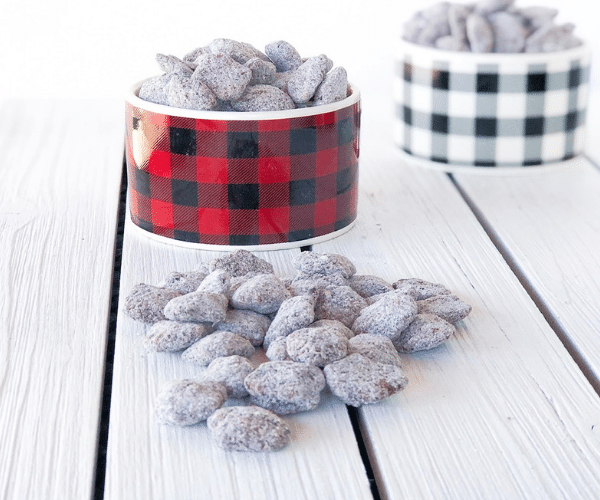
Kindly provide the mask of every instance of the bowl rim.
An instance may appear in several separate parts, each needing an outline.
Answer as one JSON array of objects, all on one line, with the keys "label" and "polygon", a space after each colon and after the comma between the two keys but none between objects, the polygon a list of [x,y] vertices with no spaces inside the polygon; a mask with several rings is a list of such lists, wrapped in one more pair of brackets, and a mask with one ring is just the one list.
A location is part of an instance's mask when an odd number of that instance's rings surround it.
[{"label": "bowl rim", "polygon": [[348,83],[350,90],[350,95],[344,99],[328,104],[319,106],[289,110],[254,112],[226,111],[200,110],[192,110],[154,103],[142,99],[137,96],[143,82],[160,75],[155,76],[139,81],[130,88],[126,96],[126,101],[134,106],[154,113],[185,118],[219,121],[247,121],[270,120],[297,118],[325,114],[349,107],[360,101],[360,92],[355,85]]},{"label": "bowl rim", "polygon": [[467,61],[477,64],[487,64],[516,62],[523,63],[536,63],[559,60],[571,59],[577,57],[584,57],[589,58],[591,55],[591,46],[583,39],[582,44],[573,48],[559,51],[549,52],[523,53],[479,53],[454,51],[419,45],[408,41],[400,37],[398,42],[398,47],[401,52],[408,52],[416,56],[423,55],[430,57],[437,54],[441,60],[454,60],[458,59],[463,62]]}]

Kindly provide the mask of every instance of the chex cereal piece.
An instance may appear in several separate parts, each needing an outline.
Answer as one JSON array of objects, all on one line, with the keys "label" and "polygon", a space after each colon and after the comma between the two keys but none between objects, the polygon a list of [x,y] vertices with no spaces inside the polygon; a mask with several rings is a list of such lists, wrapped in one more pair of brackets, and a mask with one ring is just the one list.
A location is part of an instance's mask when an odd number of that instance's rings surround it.
[{"label": "chex cereal piece", "polygon": [[190,293],[196,291],[206,276],[208,274],[201,271],[191,271],[189,272],[172,272],[158,285],[161,287],[177,290],[184,294]]},{"label": "chex cereal piece", "polygon": [[356,273],[356,269],[353,263],[346,257],[338,254],[303,251],[292,259],[292,263],[297,270],[301,273],[308,276],[317,275],[341,274],[344,278],[348,279]]},{"label": "chex cereal piece", "polygon": [[254,277],[264,273],[251,272],[243,276],[232,277],[230,281],[230,285],[229,296],[233,295],[237,288],[250,279]]},{"label": "chex cereal piece", "polygon": [[166,318],[176,321],[187,322],[204,322],[215,323],[223,320],[226,316],[228,302],[227,297],[220,294],[216,294],[196,291],[173,299],[165,306],[164,311]]},{"label": "chex cereal piece", "polygon": [[336,330],[343,335],[348,339],[349,339],[355,336],[354,332],[349,328],[339,321],[335,320],[326,319],[322,319],[314,322],[308,326],[309,328],[326,327]]},{"label": "chex cereal piece", "polygon": [[324,368],[324,372],[328,386],[333,394],[342,400],[345,404],[357,407],[366,404],[375,403],[398,392],[406,387],[408,380],[401,368],[394,365],[376,362],[360,354],[356,353],[350,355],[343,359],[328,365]]},{"label": "chex cereal piece", "polygon": [[347,95],[348,80],[346,70],[342,67],[336,67],[326,74],[322,82],[314,93],[314,105],[323,105],[335,102],[344,99]]},{"label": "chex cereal piece", "polygon": [[191,77],[192,80],[199,80],[208,86],[213,92],[217,98],[225,101],[239,99],[243,94],[252,76],[252,71],[225,54],[202,54],[196,59],[197,67]]},{"label": "chex cereal piece", "polygon": [[287,287],[293,295],[311,295],[316,301],[319,295],[320,291],[331,286],[348,286],[349,284],[347,279],[340,274],[334,274],[324,275],[320,274],[308,275],[301,273],[291,279],[291,281],[287,286]]},{"label": "chex cereal piece", "polygon": [[515,0],[480,0],[475,3],[475,10],[483,15],[487,15],[495,12],[504,10],[513,4]]},{"label": "chex cereal piece", "polygon": [[289,81],[295,73],[292,71],[288,71],[290,72],[276,73],[273,78],[273,80],[269,83],[272,85],[287,93],[287,86]]},{"label": "chex cereal piece", "polygon": [[291,296],[290,292],[286,289],[282,282],[273,274],[262,274],[252,278],[240,285],[231,297],[231,305],[237,309],[248,309],[263,314],[269,314],[277,311],[283,301]]},{"label": "chex cereal piece", "polygon": [[474,12],[468,16],[466,23],[468,41],[472,52],[483,53],[493,52],[494,44],[494,35],[492,27],[485,17],[478,13]]},{"label": "chex cereal piece", "polygon": [[338,320],[348,327],[351,327],[353,323],[363,309],[368,305],[365,299],[356,293],[353,289],[348,286],[343,286],[339,287],[331,287],[321,290],[315,305],[315,316],[317,320],[326,319]]},{"label": "chex cereal piece", "polygon": [[582,42],[572,34],[575,26],[571,23],[567,23],[562,25],[548,25],[541,28],[536,31],[526,39],[525,52],[550,52],[569,49],[578,45]]},{"label": "chex cereal piece", "polygon": [[273,321],[272,321],[264,339],[264,344],[267,349],[271,342],[277,338],[284,337],[297,330],[306,327],[314,321],[315,314],[314,311],[314,300],[312,296],[302,295],[289,298],[282,302]]},{"label": "chex cereal piece", "polygon": [[246,388],[250,394],[252,403],[281,415],[311,410],[317,407],[320,400],[320,392],[325,386],[325,379],[320,369],[316,366],[292,361],[269,361],[261,365],[254,371],[247,376],[244,382]]},{"label": "chex cereal piece", "polygon": [[388,292],[394,289],[392,285],[382,278],[372,275],[356,275],[356,274],[349,279],[349,286],[364,298],[379,294]]},{"label": "chex cereal piece", "polygon": [[212,109],[216,106],[217,100],[215,96],[208,86],[198,80],[194,80],[174,75],[165,88],[169,105],[175,107],[184,109],[201,110],[208,110]]},{"label": "chex cereal piece", "polygon": [[286,337],[286,348],[288,356],[294,361],[311,364],[321,367],[345,357],[348,351],[348,339],[336,329],[329,328],[326,326],[298,329]]},{"label": "chex cereal piece", "polygon": [[242,451],[265,452],[280,450],[289,444],[290,438],[290,431],[284,420],[272,412],[256,406],[235,406],[220,409],[214,412],[207,420],[208,427],[217,446],[227,451]]},{"label": "chex cereal piece", "polygon": [[235,111],[246,112],[275,111],[295,109],[295,105],[289,95],[276,87],[271,85],[258,84],[248,87],[240,99],[231,102],[231,106]]},{"label": "chex cereal piece", "polygon": [[416,300],[420,300],[439,295],[446,295],[452,292],[442,284],[429,282],[418,278],[409,278],[407,279],[400,279],[392,284],[393,288],[399,292],[411,295]]},{"label": "chex cereal piece", "polygon": [[252,273],[269,274],[274,272],[273,266],[265,260],[258,257],[246,250],[241,249],[219,258],[213,259],[208,266],[211,272],[217,269],[224,269],[229,273],[232,278],[237,277],[242,277]]},{"label": "chex cereal piece", "polygon": [[138,94],[139,98],[156,104],[165,105],[169,105],[167,94],[165,89],[172,76],[172,75],[165,74],[165,75],[156,76],[144,81],[141,86]]},{"label": "chex cereal piece", "polygon": [[217,331],[198,341],[183,352],[182,359],[194,362],[203,366],[207,366],[215,359],[221,357],[237,355],[247,357],[251,357],[255,350],[251,343],[246,339],[234,333],[225,331]]},{"label": "chex cereal piece", "polygon": [[265,53],[275,65],[278,72],[288,72],[296,69],[302,65],[302,59],[299,53],[292,45],[285,41],[280,40],[267,44],[265,47]]},{"label": "chex cereal piece", "polygon": [[526,29],[520,16],[504,12],[495,12],[488,17],[494,33],[494,51],[500,53],[519,53],[523,51],[525,46],[528,30]]},{"label": "chex cereal piece", "polygon": [[251,69],[252,75],[249,85],[266,84],[271,84],[276,74],[276,67],[272,62],[264,60],[258,57],[253,57],[244,63],[245,66]]},{"label": "chex cereal piece", "polygon": [[191,63],[195,63],[195,61],[200,55],[211,52],[209,48],[205,46],[203,46],[195,49],[191,51],[184,55],[183,60],[184,62]]},{"label": "chex cereal piece", "polygon": [[149,351],[166,352],[179,351],[187,348],[197,341],[211,333],[214,329],[209,324],[203,323],[185,323],[167,320],[154,323],[149,330],[144,340],[144,345]]},{"label": "chex cereal piece", "polygon": [[201,377],[202,381],[220,382],[226,386],[228,396],[235,398],[247,397],[248,393],[244,385],[244,378],[254,370],[252,363],[245,357],[237,355],[230,355],[232,356],[219,357],[211,361]]},{"label": "chex cereal piece", "polygon": [[269,343],[268,347],[266,350],[266,357],[271,361],[278,361],[291,360],[287,352],[286,337],[278,337]]},{"label": "chex cereal piece", "polygon": [[217,322],[214,326],[216,330],[223,330],[238,334],[248,340],[254,347],[262,345],[266,333],[272,321],[267,317],[254,311],[233,309],[229,309],[224,320]]},{"label": "chex cereal piece", "polygon": [[323,53],[321,55],[310,58],[294,71],[294,73],[288,81],[287,90],[288,93],[295,103],[307,103],[313,96],[318,86],[320,85],[329,69],[331,62]]},{"label": "chex cereal piece", "polygon": [[193,71],[188,64],[175,56],[171,55],[157,54],[156,59],[162,71],[169,74],[173,74],[188,78],[192,75]]},{"label": "chex cereal piece", "polygon": [[222,269],[217,269],[207,275],[197,290],[199,292],[206,292],[224,295],[224,296],[228,297],[230,288],[230,276],[228,272]]},{"label": "chex cereal piece", "polygon": [[259,58],[263,60],[268,60],[265,54],[248,43],[239,42],[231,39],[219,38],[209,42],[208,47],[212,54],[220,54],[227,55],[235,61],[241,64],[245,64],[249,60],[253,58]]},{"label": "chex cereal piece", "polygon": [[472,308],[469,304],[463,301],[455,295],[449,294],[451,295],[442,295],[422,300],[417,301],[418,311],[419,314],[426,313],[434,314],[451,323],[457,322],[465,318],[471,312]]},{"label": "chex cereal piece", "polygon": [[439,345],[449,339],[456,331],[454,325],[434,314],[423,313],[418,315],[393,343],[398,351],[405,352],[412,352],[431,349]]},{"label": "chex cereal piece", "polygon": [[365,334],[359,334],[349,340],[348,355],[356,353],[360,354],[374,361],[385,364],[389,364],[401,367],[401,359],[392,341],[387,337],[381,335]]},{"label": "chex cereal piece", "polygon": [[356,335],[365,333],[381,335],[385,336],[391,339],[397,338],[403,330],[407,327],[417,314],[417,303],[411,296],[402,294],[396,292],[392,292],[384,295],[376,302],[362,310],[354,322],[351,327]]},{"label": "chex cereal piece", "polygon": [[212,413],[223,405],[227,398],[227,390],[223,384],[210,382],[198,382],[191,380],[178,380],[166,384],[161,390],[156,400],[155,411],[157,421],[162,424],[182,426],[193,425],[207,419]]},{"label": "chex cereal piece", "polygon": [[124,312],[131,318],[138,321],[151,324],[166,319],[164,312],[165,306],[173,299],[182,295],[182,293],[174,289],[157,287],[143,283],[137,285],[133,288],[125,299]]}]

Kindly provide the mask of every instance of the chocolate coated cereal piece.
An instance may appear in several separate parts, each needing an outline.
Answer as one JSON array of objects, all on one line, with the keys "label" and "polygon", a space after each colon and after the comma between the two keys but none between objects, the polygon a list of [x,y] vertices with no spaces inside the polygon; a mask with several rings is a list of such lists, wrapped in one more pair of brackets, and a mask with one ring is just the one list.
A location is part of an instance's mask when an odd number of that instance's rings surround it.
[{"label": "chocolate coated cereal piece", "polygon": [[321,55],[310,58],[295,70],[288,82],[287,91],[289,95],[295,103],[305,103],[312,99],[318,86],[320,85],[329,69],[331,62],[323,53]]},{"label": "chocolate coated cereal piece", "polygon": [[191,77],[192,80],[199,80],[208,86],[213,92],[217,98],[225,101],[239,99],[243,94],[252,76],[252,71],[225,54],[201,54],[196,61],[198,65]]},{"label": "chocolate coated cereal piece", "polygon": [[296,330],[306,327],[314,321],[315,312],[314,311],[314,300],[312,296],[303,295],[291,297],[282,302],[273,321],[272,321],[264,339],[264,344],[267,349],[271,342],[277,338],[281,337],[285,337]]},{"label": "chocolate coated cereal piece", "polygon": [[342,67],[336,67],[326,74],[322,82],[316,90],[314,96],[314,106],[329,104],[344,99],[347,95],[348,80],[346,70]]},{"label": "chocolate coated cereal piece", "polygon": [[269,274],[274,272],[273,267],[269,262],[256,256],[247,250],[240,249],[225,256],[212,260],[209,265],[209,269],[211,272],[217,269],[223,269],[227,271],[232,278],[245,276],[251,273]]},{"label": "chocolate coated cereal piece", "polygon": [[562,25],[554,25],[550,24],[539,29],[529,36],[526,41],[525,52],[551,52],[569,49],[577,46],[581,44],[580,40],[572,34],[575,26],[571,23],[567,23]]},{"label": "chocolate coated cereal piece", "polygon": [[334,329],[344,336],[349,339],[355,336],[354,332],[349,328],[339,321],[335,320],[326,319],[322,319],[314,322],[307,327],[309,328],[326,327],[330,329]]},{"label": "chocolate coated cereal piece", "polygon": [[247,339],[255,347],[260,346],[263,342],[266,333],[272,321],[268,317],[252,311],[246,310],[229,309],[224,320],[215,324],[215,329],[229,331],[237,334]]},{"label": "chocolate coated cereal piece", "polygon": [[285,41],[279,40],[266,45],[265,48],[265,53],[275,65],[278,72],[286,72],[294,70],[301,66],[302,62],[301,56],[298,52],[292,45]]},{"label": "chocolate coated cereal piece", "polygon": [[330,287],[320,291],[315,307],[315,316],[317,320],[326,319],[338,320],[346,326],[350,327],[361,312],[368,304],[364,299],[348,286]]},{"label": "chocolate coated cereal piece", "polygon": [[398,351],[405,352],[412,352],[431,349],[441,344],[451,337],[456,331],[454,326],[445,320],[434,314],[423,313],[417,315],[411,323],[394,342],[394,345]]},{"label": "chocolate coated cereal piece", "polygon": [[472,308],[469,304],[463,301],[457,296],[451,294],[449,295],[442,295],[422,300],[417,301],[418,311],[419,314],[428,313],[434,314],[451,323],[454,323],[463,319],[471,312]]},{"label": "chocolate coated cereal piece", "polygon": [[275,66],[272,62],[264,60],[255,56],[244,63],[245,66],[251,69],[252,73],[252,78],[250,81],[249,85],[264,84],[271,84],[275,76],[276,72]]},{"label": "chocolate coated cereal piece", "polygon": [[228,272],[222,269],[216,269],[206,276],[204,280],[198,288],[197,291],[207,292],[216,294],[220,294],[228,297],[230,288],[230,276]]},{"label": "chocolate coated cereal piece", "polygon": [[387,337],[381,335],[365,334],[359,334],[349,340],[348,355],[356,353],[360,354],[372,360],[380,363],[393,365],[401,367],[401,359],[392,341]]},{"label": "chocolate coated cereal piece", "polygon": [[172,272],[163,280],[159,286],[166,288],[169,288],[177,290],[184,294],[190,293],[196,291],[206,276],[208,274],[201,271],[191,271],[189,272]]},{"label": "chocolate coated cereal piece", "polygon": [[244,382],[246,388],[250,394],[252,403],[281,415],[311,410],[317,407],[320,400],[320,392],[325,386],[325,379],[320,369],[316,366],[292,361],[269,361],[261,365],[254,371],[247,376]]},{"label": "chocolate coated cereal piece", "polygon": [[420,300],[439,295],[446,295],[452,292],[442,284],[429,282],[418,278],[409,278],[407,279],[400,279],[392,284],[393,288],[399,292],[411,295],[416,300]]},{"label": "chocolate coated cereal piece", "polygon": [[318,298],[320,291],[331,286],[347,286],[349,281],[340,274],[334,274],[324,275],[320,274],[308,275],[301,273],[294,277],[287,287],[293,295],[310,295],[314,298],[315,302]]},{"label": "chocolate coated cereal piece", "polygon": [[165,306],[173,299],[182,295],[179,291],[168,288],[162,288],[142,283],[137,285],[133,288],[125,299],[124,312],[131,318],[135,320],[150,324],[167,319],[164,313]]},{"label": "chocolate coated cereal piece", "polygon": [[365,333],[381,335],[385,336],[393,340],[398,337],[403,330],[407,327],[417,314],[417,303],[411,296],[393,292],[386,294],[378,301],[362,310],[354,322],[351,327],[356,335]]},{"label": "chocolate coated cereal piece", "polygon": [[161,390],[156,400],[155,413],[158,422],[162,424],[182,426],[193,425],[208,418],[212,413],[223,405],[227,398],[227,391],[224,384],[208,382],[198,382],[191,380],[178,380],[166,384]]},{"label": "chocolate coated cereal piece", "polygon": [[197,341],[211,333],[214,329],[206,323],[185,323],[167,320],[154,323],[149,330],[144,340],[144,345],[149,351],[164,352],[169,352],[182,350],[187,348]]},{"label": "chocolate coated cereal piece", "polygon": [[332,329],[325,326],[319,327],[298,329],[286,337],[286,347],[288,356],[295,361],[315,365],[321,367],[345,357],[348,351],[348,339],[336,329]]},{"label": "chocolate coated cereal piece", "polygon": [[237,111],[244,112],[277,111],[284,110],[295,109],[295,105],[290,96],[275,86],[269,85],[258,84],[248,87],[240,99],[230,102],[233,109]]},{"label": "chocolate coated cereal piece", "polygon": [[157,54],[156,59],[162,71],[168,74],[173,74],[182,77],[188,78],[192,75],[193,71],[188,64],[175,56],[171,55]]},{"label": "chocolate coated cereal piece", "polygon": [[201,55],[206,53],[210,53],[210,49],[207,47],[203,46],[195,49],[189,52],[183,57],[183,61],[187,63],[195,63],[196,59]]},{"label": "chocolate coated cereal piece", "polygon": [[493,52],[494,46],[494,34],[491,26],[485,17],[480,14],[474,12],[468,16],[466,23],[468,41],[472,52],[483,53]]},{"label": "chocolate coated cereal piece", "polygon": [[166,74],[164,75],[156,76],[144,81],[142,84],[138,94],[139,98],[154,103],[164,105],[169,105],[167,94],[165,89],[172,76]]},{"label": "chocolate coated cereal piece", "polygon": [[194,292],[177,297],[169,302],[164,309],[164,313],[167,318],[175,321],[188,322],[204,322],[215,323],[223,320],[226,316],[227,307],[228,301],[226,297],[220,294],[216,294],[205,292]]},{"label": "chocolate coated cereal piece", "polygon": [[290,431],[285,421],[272,412],[256,406],[235,406],[218,409],[207,420],[208,427],[217,446],[227,451],[244,451],[263,452],[276,451],[286,447],[290,440]]},{"label": "chocolate coated cereal piece", "polygon": [[489,15],[488,19],[493,29],[495,42],[494,47],[494,51],[498,53],[520,53],[524,49],[528,32],[524,25],[521,17],[516,15],[501,11]]},{"label": "chocolate coated cereal piece", "polygon": [[241,398],[249,395],[244,385],[244,378],[254,370],[252,363],[245,357],[237,355],[232,356],[220,357],[212,360],[202,375],[202,381],[218,382],[224,384],[227,390],[228,396],[235,398]]},{"label": "chocolate coated cereal piece", "polygon": [[239,42],[231,39],[220,38],[214,40],[209,43],[208,47],[212,54],[222,54],[231,58],[235,61],[241,64],[245,64],[249,60],[253,58],[259,58],[263,60],[268,60],[265,54],[248,43]]},{"label": "chocolate coated cereal piece", "polygon": [[356,273],[356,269],[353,263],[346,257],[338,254],[303,251],[292,259],[292,263],[297,270],[301,273],[310,276],[318,274],[324,275],[335,274],[341,274],[344,278],[348,279]]},{"label": "chocolate coated cereal piece", "polygon": [[166,91],[169,105],[177,108],[197,110],[208,110],[212,109],[216,106],[217,100],[215,96],[208,86],[198,80],[193,80],[189,78],[183,78],[178,75],[174,75],[170,80],[165,89]]},{"label": "chocolate coated cereal piece", "polygon": [[324,368],[324,372],[328,386],[333,394],[342,400],[345,404],[357,407],[366,404],[375,403],[398,392],[406,387],[408,380],[400,367],[394,365],[375,362],[360,354],[356,353],[350,355],[343,359],[328,365]]},{"label": "chocolate coated cereal piece", "polygon": [[273,274],[261,274],[250,279],[245,282],[232,294],[230,302],[233,307],[237,309],[248,309],[263,314],[269,314],[277,311],[283,301],[291,296],[290,292],[286,289],[282,282]]},{"label": "chocolate coated cereal piece", "polygon": [[379,294],[388,292],[394,290],[393,285],[378,276],[370,275],[353,275],[349,281],[349,286],[364,298]]},{"label": "chocolate coated cereal piece", "polygon": [[273,78],[270,84],[274,86],[287,93],[287,86],[289,81],[292,77],[294,73],[292,70],[288,72],[280,73],[276,73]]},{"label": "chocolate coated cereal piece", "polygon": [[269,343],[269,345],[266,351],[266,357],[271,361],[278,361],[291,360],[287,352],[286,337],[278,337]]},{"label": "chocolate coated cereal piece", "polygon": [[237,355],[247,357],[251,357],[255,350],[251,343],[246,339],[234,333],[225,331],[217,331],[198,341],[183,352],[182,359],[194,362],[203,366],[207,366],[216,358]]}]

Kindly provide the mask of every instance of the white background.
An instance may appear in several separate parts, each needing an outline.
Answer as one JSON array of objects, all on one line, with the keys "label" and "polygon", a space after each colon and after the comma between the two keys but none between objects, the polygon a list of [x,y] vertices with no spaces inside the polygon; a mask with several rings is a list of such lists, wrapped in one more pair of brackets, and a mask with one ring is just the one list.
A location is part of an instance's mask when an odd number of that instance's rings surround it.
[{"label": "white background", "polygon": [[[364,99],[372,93],[385,93],[391,97],[393,66],[393,43],[400,36],[403,22],[415,12],[438,1],[332,0],[162,0],[0,0],[0,98],[105,97],[122,98],[133,83],[160,72],[154,60],[156,52],[181,56],[194,48],[205,45],[215,38],[230,38],[251,43],[261,49],[272,40],[285,39],[294,45],[304,57],[324,53],[348,70],[349,79],[360,88]],[[543,5],[557,7],[560,12],[557,22],[574,22],[578,36],[589,41],[594,53],[594,60],[599,61],[600,50],[599,23],[594,0],[517,1],[518,6]],[[598,88],[596,67],[592,73],[592,88]]]}]

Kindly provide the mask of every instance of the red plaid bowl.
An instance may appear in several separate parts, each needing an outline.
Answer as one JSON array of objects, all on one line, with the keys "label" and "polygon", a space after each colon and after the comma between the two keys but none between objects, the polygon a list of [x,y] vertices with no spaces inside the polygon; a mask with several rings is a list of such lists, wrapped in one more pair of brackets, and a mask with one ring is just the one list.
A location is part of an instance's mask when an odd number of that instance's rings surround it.
[{"label": "red plaid bowl", "polygon": [[147,102],[137,97],[141,82],[131,89],[126,101],[126,155],[128,178],[128,203],[132,222],[148,235],[168,242],[195,247],[260,250],[306,246],[335,237],[350,229],[356,219],[360,120],[360,93],[350,85],[348,97],[335,103],[311,108],[269,112],[231,112],[186,110]]}]

